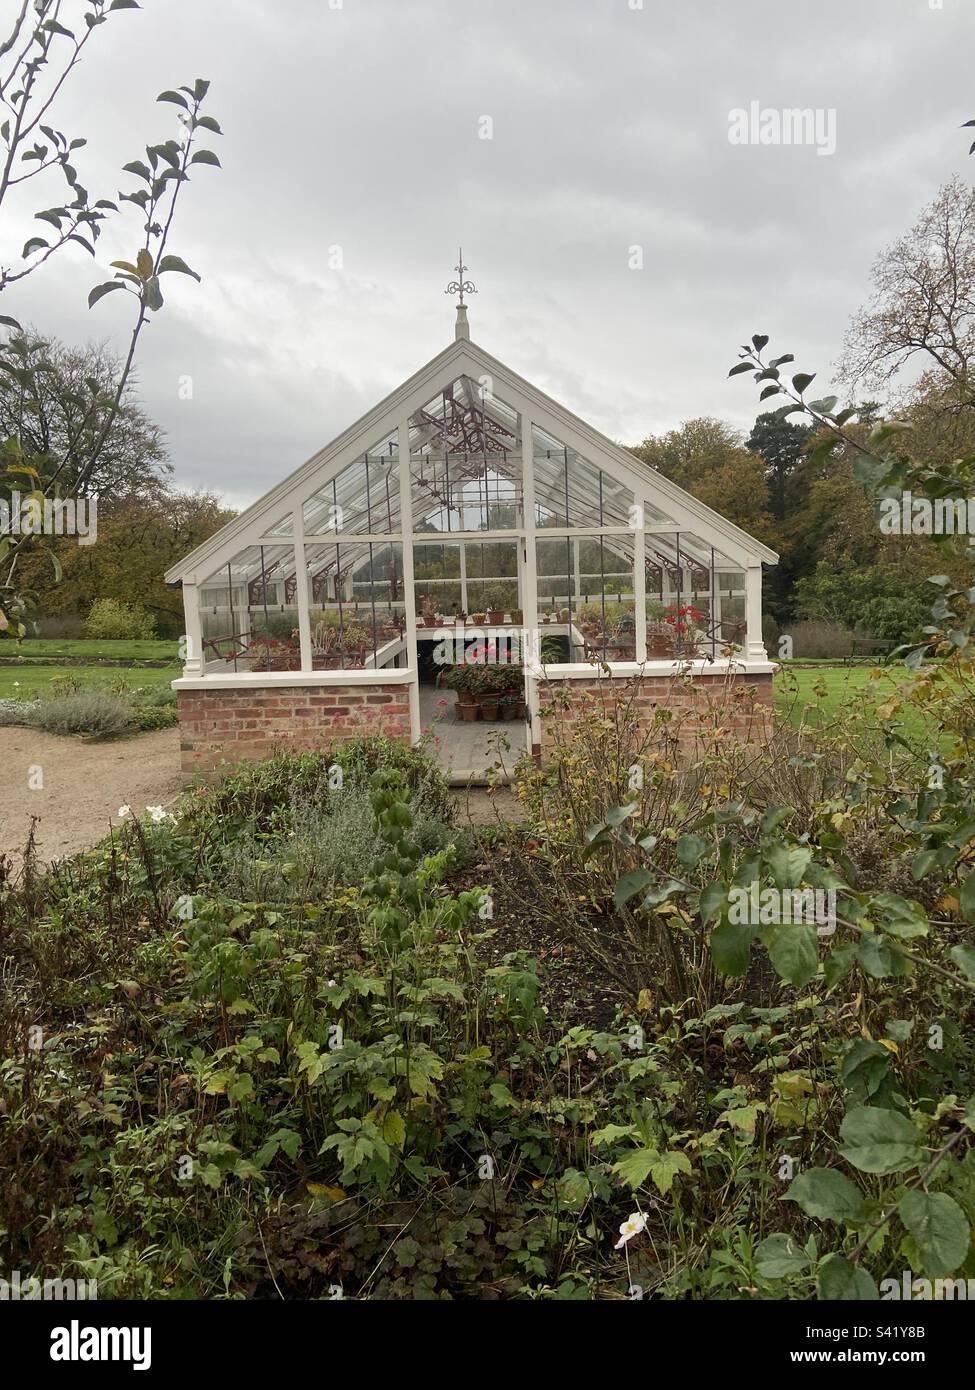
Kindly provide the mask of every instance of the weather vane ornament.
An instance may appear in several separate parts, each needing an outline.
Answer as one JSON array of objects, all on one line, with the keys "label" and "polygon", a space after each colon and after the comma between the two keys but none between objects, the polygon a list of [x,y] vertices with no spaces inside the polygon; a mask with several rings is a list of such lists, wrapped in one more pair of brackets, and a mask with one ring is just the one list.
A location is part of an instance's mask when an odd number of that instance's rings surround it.
[{"label": "weather vane ornament", "polygon": [[459,248],[459,255],[458,264],[454,267],[459,278],[449,283],[444,294],[458,294],[459,298],[458,302],[459,306],[464,306],[464,293],[471,294],[477,292],[476,287],[471,281],[465,279],[465,273],[470,269],[463,262],[462,248]]}]

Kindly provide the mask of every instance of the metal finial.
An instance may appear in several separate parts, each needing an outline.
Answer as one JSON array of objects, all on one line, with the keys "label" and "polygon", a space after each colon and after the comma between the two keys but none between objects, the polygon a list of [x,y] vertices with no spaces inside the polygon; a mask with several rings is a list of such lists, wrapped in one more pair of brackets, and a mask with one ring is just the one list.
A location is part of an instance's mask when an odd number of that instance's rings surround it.
[{"label": "metal finial", "polygon": [[477,293],[476,286],[470,281],[465,279],[465,273],[470,269],[463,262],[462,248],[459,248],[459,262],[454,268],[458,274],[458,279],[449,283],[444,292],[449,295],[455,293],[459,295],[458,305],[464,305],[464,294]]}]

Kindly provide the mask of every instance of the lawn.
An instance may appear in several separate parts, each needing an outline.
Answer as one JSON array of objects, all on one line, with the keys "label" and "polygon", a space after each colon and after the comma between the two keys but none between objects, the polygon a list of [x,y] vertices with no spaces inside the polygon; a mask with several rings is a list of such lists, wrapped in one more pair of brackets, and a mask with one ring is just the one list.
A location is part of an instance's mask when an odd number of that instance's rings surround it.
[{"label": "lawn", "polygon": [[[883,668],[864,666],[827,666],[817,667],[782,665],[774,683],[774,704],[777,715],[796,725],[804,718],[806,723],[821,725],[834,722],[848,711],[850,718],[872,725],[876,723],[872,710],[902,688],[912,675],[901,664]],[[906,705],[898,714],[898,724],[902,732],[918,734],[924,727],[924,718],[914,706]]]},{"label": "lawn", "polygon": [[68,679],[80,680],[87,686],[96,684],[106,686],[123,683],[130,688],[142,688],[168,683],[181,675],[181,668],[175,665],[149,669],[142,667],[134,668],[87,666],[29,665],[0,666],[0,698],[28,698],[48,692],[53,682]]},{"label": "lawn", "polygon": [[178,657],[178,644],[176,640],[137,639],[133,640],[47,639],[24,639],[19,645],[9,644],[9,650],[0,646],[0,656],[21,656],[29,661],[34,658],[83,658],[90,661],[107,660],[157,661],[163,660],[175,663]]}]

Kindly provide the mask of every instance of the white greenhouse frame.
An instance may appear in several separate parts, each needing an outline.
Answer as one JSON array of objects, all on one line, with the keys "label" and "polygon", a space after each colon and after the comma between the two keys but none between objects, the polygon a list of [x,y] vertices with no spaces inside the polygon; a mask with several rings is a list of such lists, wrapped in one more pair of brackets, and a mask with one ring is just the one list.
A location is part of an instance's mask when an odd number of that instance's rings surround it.
[{"label": "white greenhouse frame", "polygon": [[[777,563],[777,554],[607,438],[469,340],[465,312],[460,311],[455,340],[382,402],[166,573],[166,582],[182,585],[185,615],[185,662],[176,690],[260,687],[402,685],[407,688],[413,741],[421,737],[416,589],[430,583],[460,583],[466,610],[468,548],[485,541],[517,544],[517,583],[525,633],[568,635],[572,655],[578,635],[572,623],[540,625],[537,541],[566,543],[566,598],[570,607],[600,575],[580,573],[579,543],[588,536],[607,543],[613,560],[609,578],[624,574],[619,555],[631,546],[636,660],[607,662],[611,676],[657,675],[683,669],[763,675],[773,673],[762,639],[762,565]],[[744,575],[732,588],[744,598],[744,635],[733,655],[722,654],[719,643],[697,659],[647,659],[647,563],[660,571],[662,598],[676,597],[665,585],[671,556],[679,601],[682,568],[709,573],[710,622],[720,623],[722,575]],[[362,669],[315,669],[312,612],[344,595],[377,548],[400,547],[401,567],[391,582],[389,610],[398,609],[399,639],[384,640]],[[203,615],[232,608],[262,578],[260,604],[296,614],[300,670],[227,670],[227,660],[207,659]],[[537,642],[525,644],[528,746],[540,745],[539,680],[593,677],[591,659],[541,666]],[[460,544],[460,576],[414,582],[414,545]],[[367,488],[339,504],[336,527],[317,529],[335,479],[362,460]],[[313,602],[313,579],[324,549],[334,548],[343,591]],[[474,439],[448,434],[447,413],[457,400],[460,411],[477,410],[482,430]],[[436,469],[460,465],[460,482],[446,483],[446,502],[417,514],[417,488],[443,499]],[[268,586],[267,548],[289,556]],[[383,507],[369,498],[370,463],[386,484],[379,491]],[[341,568],[341,547],[364,547],[347,574]],[[482,521],[507,520],[509,527],[470,529],[480,504]],[[551,442],[564,452],[565,501],[554,480],[563,465]],[[358,516],[363,527],[344,529],[346,510]],[[387,529],[374,529],[375,513],[381,513]],[[428,529],[435,514],[447,529]],[[402,582],[402,600],[393,604],[393,591]],[[570,468],[576,519],[570,514]],[[428,408],[441,395],[441,415]],[[613,553],[613,536],[628,539]],[[450,529],[453,512],[464,529]]]}]

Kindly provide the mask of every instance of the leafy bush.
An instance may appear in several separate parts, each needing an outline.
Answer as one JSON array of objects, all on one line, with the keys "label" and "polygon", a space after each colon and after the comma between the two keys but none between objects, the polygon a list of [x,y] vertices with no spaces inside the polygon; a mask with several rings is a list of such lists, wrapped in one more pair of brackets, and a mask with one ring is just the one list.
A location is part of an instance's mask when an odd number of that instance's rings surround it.
[{"label": "leafy bush", "polygon": [[88,638],[108,640],[149,639],[155,637],[155,618],[140,606],[126,604],[119,600],[107,598],[96,600],[92,605],[84,624],[85,634]]},{"label": "leafy bush", "polygon": [[31,705],[25,717],[26,722],[49,733],[65,735],[85,734],[95,739],[107,739],[119,737],[131,732],[136,719],[131,701],[108,690],[92,688],[42,699]]}]

